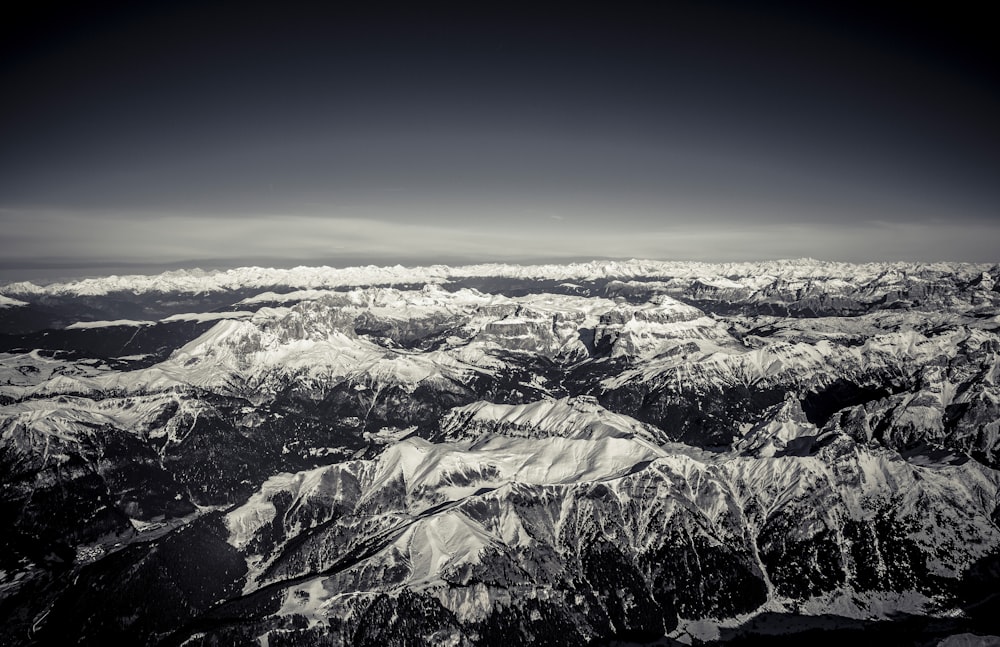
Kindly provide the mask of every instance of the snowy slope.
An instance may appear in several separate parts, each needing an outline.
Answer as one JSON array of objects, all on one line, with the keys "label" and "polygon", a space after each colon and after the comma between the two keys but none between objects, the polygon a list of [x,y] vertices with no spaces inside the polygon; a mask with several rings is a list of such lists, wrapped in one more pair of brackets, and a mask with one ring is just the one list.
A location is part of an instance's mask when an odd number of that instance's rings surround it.
[{"label": "snowy slope", "polygon": [[[913,599],[899,593],[885,595],[871,572],[889,568],[901,587],[918,589],[935,577],[953,578],[1000,544],[1000,531],[991,520],[1000,475],[973,462],[929,468],[910,464],[891,452],[865,450],[844,437],[815,457],[762,459],[734,456],[708,463],[655,448],[636,438],[486,437],[473,442],[434,444],[411,438],[392,447],[375,461],[358,461],[271,479],[248,503],[226,515],[231,544],[248,553],[254,568],[245,591],[289,577],[282,615],[298,613],[323,624],[343,611],[335,601],[346,593],[365,595],[406,587],[435,599],[466,623],[482,620],[501,608],[529,603],[513,591],[527,586],[564,605],[596,584],[586,566],[594,542],[640,563],[654,555],[669,555],[675,565],[699,560],[729,560],[741,577],[719,574],[714,588],[701,589],[695,584],[711,574],[698,569],[686,572],[690,588],[676,599],[681,617],[716,623],[734,610],[782,609],[805,602],[810,614],[828,613],[833,600],[853,595],[855,617],[915,610]],[[612,583],[631,596],[657,586],[655,569]],[[317,579],[300,578],[303,568],[331,572]],[[726,601],[758,587],[748,602]],[[567,591],[561,572],[578,584]],[[677,532],[688,538],[674,545]]]},{"label": "snowy slope", "polygon": [[0,309],[6,308],[19,307],[28,305],[28,303],[24,301],[19,300],[0,294]]},{"label": "snowy slope", "polygon": [[658,444],[666,441],[659,430],[627,416],[614,413],[600,406],[594,397],[579,396],[574,398],[548,399],[517,405],[498,404],[482,401],[454,409],[442,419],[441,428],[446,438],[453,440],[465,438],[474,438],[483,433],[493,433],[511,436],[542,437],[556,436],[569,438],[634,437]]}]

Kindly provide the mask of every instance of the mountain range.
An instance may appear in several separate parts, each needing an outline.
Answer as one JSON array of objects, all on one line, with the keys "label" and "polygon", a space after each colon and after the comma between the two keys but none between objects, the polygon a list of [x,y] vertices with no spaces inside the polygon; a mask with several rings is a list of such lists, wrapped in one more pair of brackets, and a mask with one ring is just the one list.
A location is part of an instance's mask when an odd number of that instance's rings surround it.
[{"label": "mountain range", "polygon": [[893,644],[989,644],[1000,628],[1000,265],[893,263],[850,264],[800,260],[723,264],[633,261],[527,266],[240,269],[97,278],[47,285],[15,283],[0,287],[0,500],[5,523],[0,554],[0,642],[7,644],[289,645],[798,644],[803,640],[890,636]]}]

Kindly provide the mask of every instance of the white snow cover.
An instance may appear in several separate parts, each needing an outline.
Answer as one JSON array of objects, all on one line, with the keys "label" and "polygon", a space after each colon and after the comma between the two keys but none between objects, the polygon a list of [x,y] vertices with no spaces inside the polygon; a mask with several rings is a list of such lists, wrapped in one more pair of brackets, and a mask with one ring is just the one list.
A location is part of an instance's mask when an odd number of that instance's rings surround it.
[{"label": "white snow cover", "polygon": [[67,326],[65,330],[86,329],[121,326],[126,327],[136,327],[152,325],[156,322],[151,321],[120,319],[121,320],[101,321],[96,321],[76,322]]},{"label": "white snow cover", "polygon": [[947,637],[937,643],[937,647],[997,647],[1000,643],[1000,635],[980,635],[969,633],[963,633]]},{"label": "white snow cover", "polygon": [[242,300],[237,303],[240,305],[254,305],[266,303],[272,303],[287,304],[302,301],[315,300],[319,298],[340,294],[334,290],[330,290],[309,289],[307,290],[298,290],[282,293],[272,291],[264,292]]},{"label": "white snow cover", "polygon": [[161,323],[167,323],[181,321],[206,322],[227,319],[243,319],[252,317],[254,313],[250,311],[233,311],[231,312],[186,313],[174,314],[160,320]]},{"label": "white snow cover", "polygon": [[805,383],[817,374],[847,376],[875,366],[897,364],[901,362],[922,365],[934,358],[949,358],[955,356],[962,341],[975,336],[977,332],[964,328],[958,328],[936,335],[926,335],[911,329],[871,336],[861,346],[844,346],[824,339],[815,343],[774,341],[760,348],[748,349],[720,349],[715,352],[650,359],[602,382],[604,388],[613,389],[634,382],[658,380],[750,385],[769,380],[795,381]]},{"label": "white snow cover", "polygon": [[[879,366],[923,365],[932,360],[954,357],[960,344],[980,344],[993,334],[982,332],[996,323],[949,313],[878,312],[858,317],[783,320],[758,316],[756,325],[772,324],[775,333],[765,339],[748,336],[739,341],[731,335],[730,324],[663,294],[637,306],[605,298],[540,293],[513,298],[465,289],[449,291],[433,284],[415,290],[375,287],[336,292],[324,291],[297,294],[287,307],[262,307],[255,312],[193,313],[178,315],[163,320],[219,321],[216,325],[159,364],[138,371],[107,374],[95,379],[79,374],[61,374],[48,381],[34,379],[29,395],[107,391],[153,391],[191,386],[248,390],[266,395],[268,385],[292,374],[306,384],[345,380],[399,384],[411,388],[423,380],[459,378],[503,369],[502,353],[535,353],[569,364],[590,356],[580,331],[593,330],[594,344],[610,344],[610,356],[629,359],[631,367],[602,381],[604,389],[619,389],[631,383],[655,381],[668,384],[756,384],[762,382],[807,384],[817,375],[849,377]],[[355,333],[354,321],[370,317],[389,328],[451,331],[433,351],[410,350]],[[125,322],[92,322],[73,326],[121,325]],[[529,387],[544,391],[546,386],[536,379]],[[943,386],[942,397],[948,398],[955,389]],[[842,344],[844,338],[857,340],[861,345]]]},{"label": "white snow cover", "polygon": [[399,265],[388,267],[369,266],[342,268],[301,266],[290,269],[244,267],[222,271],[176,270],[157,275],[110,276],[42,286],[29,282],[10,283],[2,289],[5,293],[21,295],[100,295],[118,292],[139,294],[153,292],[180,292],[193,294],[216,291],[286,286],[298,289],[319,289],[348,286],[385,285],[404,283],[439,283],[466,278],[487,277],[526,279],[545,279],[574,282],[612,278],[622,279],[660,277],[695,279],[706,285],[727,288],[734,283],[744,287],[761,286],[773,281],[779,276],[789,281],[823,280],[857,282],[859,275],[870,278],[915,275],[922,271],[953,272],[971,281],[982,276],[983,272],[996,272],[996,265],[952,263],[878,263],[856,264],[803,259],[732,263],[711,263],[641,260],[597,261],[583,263],[527,265],[485,264],[456,267],[441,265],[407,268]]},{"label": "white snow cover", "polygon": [[8,297],[0,294],[0,309],[7,308],[24,306],[29,305],[27,302]]},{"label": "white snow cover", "polygon": [[517,405],[498,404],[485,401],[481,401],[453,409],[442,419],[441,427],[446,436],[455,439],[475,437],[484,429],[495,432],[502,428],[502,434],[510,436],[557,436],[573,438],[636,437],[657,443],[658,431],[628,416],[614,413],[600,406],[594,398],[587,396],[579,396],[574,398],[548,399]]},{"label": "white snow cover", "polygon": [[0,353],[0,395],[8,396],[17,399],[23,397],[38,385],[58,378],[62,380],[71,380],[82,377],[91,377],[107,373],[110,368],[101,360],[71,361],[42,356],[37,349],[27,353]]},{"label": "white snow cover", "polygon": [[[151,438],[166,437],[168,441],[179,442],[190,432],[199,413],[209,407],[195,399],[186,399],[172,393],[161,393],[136,397],[110,398],[95,400],[83,397],[63,395],[56,398],[34,399],[0,406],[0,436],[9,442],[26,447],[43,447],[43,463],[51,456],[58,462],[58,446],[79,444],[86,435],[98,433],[104,425],[141,434],[148,434]],[[166,407],[175,407],[175,414],[164,425],[160,419]]]},{"label": "white snow cover", "polygon": [[[317,298],[282,307],[263,307],[254,312],[191,313],[171,316],[162,321],[219,321],[216,325],[172,354],[165,362],[137,371],[104,375],[97,379],[57,379],[36,385],[32,395],[114,390],[132,392],[195,386],[227,390],[235,384],[256,391],[282,376],[296,375],[303,380],[356,380],[400,384],[411,388],[423,380],[456,378],[501,368],[493,353],[499,350],[510,352],[540,352],[550,356],[583,359],[588,352],[580,336],[580,328],[593,328],[616,341],[615,353],[631,356],[655,355],[692,340],[705,353],[727,348],[731,352],[745,352],[723,326],[697,309],[661,294],[654,302],[638,305],[623,305],[608,299],[542,293],[513,298],[465,289],[449,291],[431,284],[415,291],[379,287],[309,294]],[[438,350],[423,351],[389,347],[354,333],[354,319],[371,316],[402,329],[425,322],[432,327],[438,322],[462,323]],[[92,322],[73,324],[73,329],[112,325],[147,325],[152,322],[121,322]]]},{"label": "white snow cover", "polygon": [[[594,439],[485,437],[473,442],[433,443],[413,436],[388,447],[375,461],[353,461],[293,474],[280,474],[269,479],[246,503],[225,515],[230,544],[244,550],[259,530],[275,518],[276,510],[271,501],[278,493],[288,492],[293,500],[283,522],[298,532],[317,522],[309,513],[310,502],[328,509],[332,502],[344,500],[350,488],[345,483],[357,484],[359,478],[363,488],[361,499],[353,502],[354,506],[365,506],[402,484],[407,504],[405,510],[388,508],[385,515],[371,519],[371,527],[391,537],[395,528],[396,536],[383,551],[409,553],[415,581],[438,581],[441,569],[466,561],[475,561],[481,548],[488,544],[522,537],[515,520],[498,536],[452,508],[466,499],[516,484],[555,484],[568,487],[620,478],[639,467],[666,455],[664,451],[643,440],[608,436]],[[261,555],[250,560],[253,571],[259,574],[266,563]]]},{"label": "white snow cover", "polygon": [[[485,617],[503,588],[456,590],[443,584],[487,554],[523,548],[529,556],[538,544],[557,543],[562,527],[602,523],[600,518],[583,516],[586,506],[571,501],[599,484],[610,501],[604,533],[624,532],[619,541],[646,541],[665,529],[649,528],[656,518],[669,525],[674,510],[692,512],[718,533],[759,533],[775,514],[798,519],[798,524],[788,535],[789,541],[806,541],[819,532],[840,532],[846,519],[873,519],[880,501],[896,501],[900,517],[913,520],[907,532],[931,557],[927,566],[935,573],[951,578],[1000,540],[1000,533],[989,521],[1000,475],[976,463],[922,467],[900,459],[894,452],[857,446],[848,452],[832,447],[812,457],[755,458],[729,453],[708,462],[656,447],[639,438],[597,434],[593,437],[505,437],[486,434],[472,441],[432,443],[414,436],[387,448],[376,460],[356,461],[272,478],[245,504],[227,514],[230,544],[247,551],[255,535],[276,517],[272,499],[284,491],[291,495],[283,521],[291,537],[329,518],[329,507],[336,501],[356,512],[339,512],[335,522],[360,533],[357,541],[377,548],[339,576],[341,584],[323,588],[321,578],[308,580],[309,595],[289,596],[286,613],[303,613],[320,623],[335,603],[335,591],[345,582],[365,582],[363,591],[380,587],[377,574],[389,568],[406,571],[405,586],[434,590],[444,604],[465,620]],[[490,412],[486,404],[471,409],[498,418],[516,418],[541,427],[559,427],[560,404],[547,401]],[[838,613],[865,618],[875,609],[863,594],[853,601],[812,599],[809,613],[823,614],[836,604]],[[250,554],[251,572],[247,591],[270,581],[260,578],[268,558]],[[883,600],[886,615],[908,604],[904,596]],[[557,415],[551,425],[537,418],[537,404]],[[772,589],[767,609],[783,610],[785,602]],[[526,499],[539,502],[522,517],[515,502]],[[354,500],[343,484],[349,482],[359,488]],[[944,544],[952,546],[945,554],[933,549]]]},{"label": "white snow cover", "polygon": [[[252,317],[255,313],[248,311],[235,311],[229,312],[185,313],[178,313],[159,320],[160,323],[170,323],[183,321],[202,322],[207,322],[230,319],[246,319]],[[118,326],[129,326],[136,327],[154,325],[157,321],[119,319],[121,320],[76,322],[67,326],[65,330],[100,328]]]},{"label": "white snow cover", "polygon": [[226,524],[230,531],[230,543],[238,548],[244,548],[258,530],[273,520],[276,510],[270,499],[279,492],[290,492],[295,500],[307,499],[318,494],[331,497],[336,493],[328,489],[323,490],[324,477],[330,470],[325,467],[293,474],[287,473],[278,474],[268,479],[254,495],[245,504],[226,515]]},{"label": "white snow cover", "polygon": [[[711,290],[755,290],[781,279],[785,288],[821,284],[834,291],[878,275],[889,286],[909,273],[933,270],[977,278],[984,266],[896,264],[852,265],[812,261],[714,265],[633,261],[519,268],[503,266],[265,270],[255,267],[214,274],[183,272],[151,277],[119,277],[41,288],[55,294],[205,290],[304,285],[290,293],[267,292],[245,300],[244,305],[282,304],[254,312],[186,313],[162,321],[219,321],[156,367],[113,373],[96,365],[49,360],[36,353],[0,356],[1,394],[26,400],[0,407],[0,436],[14,444],[43,448],[42,462],[56,465],[67,456],[62,450],[107,425],[174,442],[184,441],[206,406],[185,391],[188,384],[263,398],[270,386],[329,384],[346,378],[374,398],[386,383],[411,387],[425,380],[467,382],[470,375],[504,368],[496,351],[542,353],[565,360],[585,351],[579,332],[583,327],[612,342],[611,357],[637,360],[601,382],[603,388],[646,387],[777,384],[800,395],[830,378],[851,377],[884,367],[920,367],[921,392],[894,395],[905,407],[893,421],[915,425],[973,397],[993,397],[989,391],[962,390],[963,381],[945,372],[961,349],[996,344],[996,317],[884,311],[862,316],[794,320],[760,316],[722,321],[664,295],[639,306],[607,298],[541,294],[513,298],[465,289],[451,292],[434,285],[465,276],[562,277],[581,282],[611,276],[684,276]],[[250,553],[264,528],[277,520],[292,538],[321,522],[331,506],[344,504],[343,523],[357,523],[359,537],[373,547],[355,568],[405,567],[407,586],[433,587],[492,548],[530,548],[570,524],[594,521],[570,515],[567,493],[592,486],[627,511],[601,531],[641,538],[654,514],[675,508],[694,511],[713,529],[754,535],[779,513],[800,521],[787,537],[795,541],[842,528],[845,520],[872,521],[878,502],[892,499],[932,573],[950,577],[997,545],[1000,531],[988,520],[997,499],[998,473],[972,461],[952,464],[901,458],[896,452],[853,442],[834,443],[807,457],[781,455],[780,448],[821,431],[805,419],[796,397],[779,404],[761,423],[734,429],[734,452],[718,454],[661,441],[655,430],[629,417],[607,411],[589,397],[573,397],[508,405],[478,402],[451,410],[440,426],[450,442],[432,443],[391,427],[369,434],[387,446],[380,456],[269,478],[255,495],[225,516],[231,545]],[[387,326],[449,324],[432,352],[385,345],[352,327],[357,316],[371,316]],[[306,603],[290,593],[280,613],[304,612],[319,622],[332,600],[320,577],[301,583]],[[495,601],[487,590],[469,588],[445,602],[461,618],[480,617]],[[511,493],[554,505],[524,524],[510,503]],[[866,616],[870,597],[852,601],[809,600],[809,613],[824,613],[841,603]],[[1000,384],[1000,359],[988,356],[970,367],[986,384]],[[417,291],[378,286],[339,292],[322,287],[405,281],[430,283]],[[272,555],[250,555],[250,589]],[[279,516],[273,500],[284,492],[293,501]],[[76,326],[151,324],[119,321]],[[737,341],[727,326],[749,333]],[[163,425],[162,414],[167,408],[178,411]],[[103,391],[92,399],[70,395],[94,391]],[[532,386],[544,389],[544,378],[535,375]]]},{"label": "white snow cover", "polygon": [[379,460],[379,468],[374,480],[374,487],[401,477],[410,496],[419,499],[433,491],[433,497],[427,501],[434,504],[467,496],[484,487],[497,487],[512,482],[543,484],[571,484],[613,478],[627,473],[636,464],[664,456],[664,451],[640,439],[609,436],[590,438],[549,437],[540,443],[538,439],[489,436],[470,443],[433,443],[417,437],[408,438],[388,448]]}]

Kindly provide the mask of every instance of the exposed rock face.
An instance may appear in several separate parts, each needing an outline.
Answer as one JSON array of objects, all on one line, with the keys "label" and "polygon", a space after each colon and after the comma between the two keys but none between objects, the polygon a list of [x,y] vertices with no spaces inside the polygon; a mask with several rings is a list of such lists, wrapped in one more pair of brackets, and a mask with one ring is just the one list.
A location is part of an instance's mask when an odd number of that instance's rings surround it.
[{"label": "exposed rock face", "polygon": [[[135,644],[584,644],[714,636],[769,614],[789,614],[807,630],[811,618],[890,618],[897,613],[944,616],[958,630],[977,630],[997,578],[990,565],[1000,551],[1000,298],[997,267],[895,264],[852,266],[805,261],[717,266],[631,262],[558,267],[399,268],[274,274],[261,270],[199,277],[186,274],[4,289],[21,313],[7,331],[0,361],[0,502],[10,530],[0,541],[0,639],[6,644],[125,641]],[[220,312],[192,312],[200,297]]]}]

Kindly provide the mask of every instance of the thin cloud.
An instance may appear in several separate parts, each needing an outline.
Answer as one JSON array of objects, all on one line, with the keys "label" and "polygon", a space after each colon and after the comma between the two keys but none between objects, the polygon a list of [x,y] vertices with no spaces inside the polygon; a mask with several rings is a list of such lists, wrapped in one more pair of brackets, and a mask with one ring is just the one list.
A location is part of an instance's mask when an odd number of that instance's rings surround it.
[{"label": "thin cloud", "polygon": [[484,217],[472,225],[431,225],[418,218],[406,225],[382,219],[276,214],[236,222],[231,216],[161,214],[154,218],[123,218],[120,214],[80,217],[70,212],[22,213],[4,211],[0,242],[5,252],[5,267],[38,266],[47,262],[54,267],[89,266],[111,263],[168,263],[201,258],[240,264],[277,258],[292,259],[393,264],[404,258],[409,263],[554,260],[574,258],[638,258],[721,261],[801,257],[854,261],[887,260],[934,260],[997,261],[993,241],[1000,239],[999,223],[968,223],[961,225],[915,222],[816,223],[755,225],[738,219],[701,225],[654,223],[620,226],[614,217],[587,214],[588,226],[542,228],[514,226],[500,217]]}]

